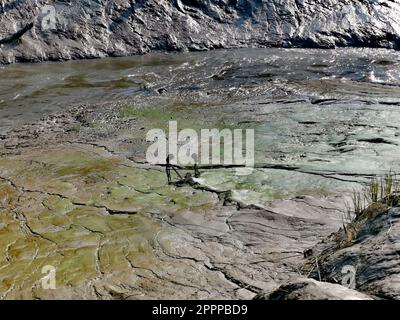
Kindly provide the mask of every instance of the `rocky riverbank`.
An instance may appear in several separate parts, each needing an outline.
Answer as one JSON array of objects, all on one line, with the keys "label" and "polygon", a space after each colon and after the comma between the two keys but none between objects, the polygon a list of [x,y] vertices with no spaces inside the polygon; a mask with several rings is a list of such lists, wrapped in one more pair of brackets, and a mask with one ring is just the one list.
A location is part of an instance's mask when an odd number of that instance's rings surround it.
[{"label": "rocky riverbank", "polygon": [[318,0],[310,2],[295,0],[280,1],[238,0],[221,0],[193,1],[183,0],[165,1],[151,0],[147,1],[107,0],[96,1],[90,0],[80,1],[8,0],[2,3],[0,9],[0,63],[53,60],[53,61],[111,56],[124,56],[145,53],[156,50],[182,51],[191,50],[199,51],[220,48],[255,47],[306,47],[310,48],[365,47],[398,48],[400,32],[400,4],[395,1]]},{"label": "rocky riverbank", "polygon": [[[303,109],[289,105],[287,110],[270,113],[268,104],[255,107],[260,99],[248,98],[247,102],[252,111],[246,110],[242,101],[240,115],[227,111],[240,105],[233,104],[217,107],[183,103],[163,104],[155,117],[151,107],[141,107],[127,102],[77,107],[9,131],[0,141],[1,268],[1,298],[6,299],[48,298],[137,299],[153,298],[244,299],[260,298],[281,299],[351,299],[398,298],[400,288],[396,282],[397,273],[398,229],[397,210],[379,214],[376,219],[361,225],[358,237],[340,247],[343,229],[336,234],[344,224],[349,203],[346,193],[368,180],[368,161],[372,167],[377,155],[367,158],[364,148],[364,167],[352,172],[351,167],[331,166],[344,155],[354,154],[355,150],[330,152],[331,164],[313,160],[317,151],[322,158],[324,151],[317,145],[325,143],[322,136],[335,140],[317,112],[319,104],[310,105],[320,122],[304,135],[304,123],[301,136],[305,149],[309,139],[315,147],[299,158],[306,149],[291,151],[291,161],[275,148],[272,153],[266,152],[264,141],[258,139],[257,149],[264,150],[253,175],[237,178],[230,169],[202,169],[195,185],[168,185],[164,168],[147,164],[143,156],[146,146],[143,136],[147,129],[162,125],[166,114],[196,128],[195,122],[204,116],[210,125],[221,126],[220,113],[230,116],[224,122],[268,121],[270,129],[274,122],[281,124],[279,118]],[[51,264],[57,271],[57,290],[43,290],[41,267]],[[349,265],[356,267],[356,287],[361,293],[342,286],[342,268]],[[397,148],[397,144],[372,143],[383,155],[387,147]],[[366,146],[365,139],[354,139],[358,134],[346,140]],[[311,281],[308,277],[334,284]],[[318,128],[323,128],[325,134],[318,133]]]},{"label": "rocky riverbank", "polygon": [[[298,299],[399,299],[398,264],[398,209],[384,207],[359,217],[348,225],[352,204],[350,194],[366,185],[373,177],[400,171],[400,100],[399,55],[392,50],[350,49],[326,50],[244,49],[239,50],[178,54],[154,54],[138,57],[57,63],[8,65],[1,69],[0,85],[0,298],[5,299],[52,298],[135,299],[155,298]],[[164,166],[150,165],[146,159],[146,133],[154,128],[167,129],[169,120],[177,121],[179,129],[255,129],[255,167],[248,176],[237,175],[234,167],[199,166],[200,175],[176,184],[168,184]],[[55,290],[46,289],[43,284],[45,266],[53,266],[56,273]]]}]

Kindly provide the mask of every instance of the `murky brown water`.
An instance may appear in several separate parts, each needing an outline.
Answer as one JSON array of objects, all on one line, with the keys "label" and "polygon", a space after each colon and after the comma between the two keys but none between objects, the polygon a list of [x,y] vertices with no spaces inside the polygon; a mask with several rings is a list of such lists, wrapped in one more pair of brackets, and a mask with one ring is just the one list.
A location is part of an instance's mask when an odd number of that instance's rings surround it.
[{"label": "murky brown water", "polygon": [[[342,85],[328,87],[323,90],[340,94],[355,93],[359,96],[374,94],[388,98],[393,97],[400,97],[400,53],[388,50],[363,49],[314,50],[294,49],[242,49],[214,51],[203,53],[167,54],[160,53],[124,58],[109,58],[98,60],[65,62],[61,63],[21,64],[0,67],[0,132],[4,133],[12,127],[52,112],[61,110],[71,105],[112,101],[128,98],[133,98],[138,94],[157,95],[165,90],[178,96],[184,92],[203,94],[212,89],[231,90],[242,87],[260,87],[267,82],[282,87],[295,84],[296,94],[308,91],[311,80],[336,81]],[[373,84],[372,93],[370,88],[357,84],[367,82]],[[296,85],[306,80],[308,85]]]}]

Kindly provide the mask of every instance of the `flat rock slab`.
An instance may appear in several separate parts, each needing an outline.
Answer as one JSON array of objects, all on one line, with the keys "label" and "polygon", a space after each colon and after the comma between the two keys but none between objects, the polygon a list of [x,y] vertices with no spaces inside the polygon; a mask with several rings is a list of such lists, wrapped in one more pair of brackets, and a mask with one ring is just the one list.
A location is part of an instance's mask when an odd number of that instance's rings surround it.
[{"label": "flat rock slab", "polygon": [[[249,299],[261,292],[276,289],[282,281],[288,281],[302,273],[297,267],[303,258],[303,251],[339,228],[342,219],[335,210],[326,212],[329,201],[304,198],[294,210],[289,201],[275,203],[271,209],[238,209],[236,205],[225,206],[213,192],[187,187],[166,186],[162,172],[152,169],[136,167],[128,161],[106,153],[104,149],[79,145],[74,146],[25,151],[23,155],[1,158],[0,182],[1,226],[0,241],[2,256],[0,271],[2,298],[124,298],[232,298]],[[42,289],[42,268],[46,264],[57,268],[57,289],[50,292]],[[302,208],[309,213],[301,218]]]},{"label": "flat rock slab", "polygon": [[318,281],[310,279],[299,279],[298,281],[290,284],[281,286],[280,288],[268,296],[258,296],[257,299],[282,300],[372,300],[372,298],[367,295],[345,287],[335,284],[318,282]]}]

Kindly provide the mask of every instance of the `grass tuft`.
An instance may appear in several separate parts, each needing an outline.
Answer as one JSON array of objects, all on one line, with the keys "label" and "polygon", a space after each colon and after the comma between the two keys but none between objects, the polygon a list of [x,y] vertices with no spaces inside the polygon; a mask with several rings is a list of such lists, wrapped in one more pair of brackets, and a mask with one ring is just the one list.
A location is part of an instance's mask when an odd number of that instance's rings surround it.
[{"label": "grass tuft", "polygon": [[[362,192],[354,190],[352,196],[352,204],[353,210],[352,212],[356,219],[363,215],[364,212],[374,204],[381,204],[385,205],[389,207],[395,207],[399,205],[400,199],[400,183],[396,175],[390,172],[379,179],[373,178],[365,189],[361,191]],[[351,212],[347,212],[348,218],[351,214]]]}]

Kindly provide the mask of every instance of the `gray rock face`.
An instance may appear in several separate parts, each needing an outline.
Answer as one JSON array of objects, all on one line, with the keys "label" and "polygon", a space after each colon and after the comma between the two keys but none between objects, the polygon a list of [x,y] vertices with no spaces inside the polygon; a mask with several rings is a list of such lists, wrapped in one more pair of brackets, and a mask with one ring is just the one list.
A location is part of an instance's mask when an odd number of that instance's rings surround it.
[{"label": "gray rock face", "polygon": [[[331,282],[338,282],[338,279],[342,279],[343,275],[347,275],[347,283],[357,290],[379,297],[386,299],[400,299],[400,270],[398,261],[400,245],[399,238],[399,228],[400,208],[395,208],[383,212],[378,208],[374,208],[370,213],[357,220],[348,227],[346,232],[342,229],[319,244],[313,250],[318,254],[319,264],[319,273],[323,280]],[[312,275],[316,278],[319,277],[315,267]]]},{"label": "gray rock face", "polygon": [[343,0],[320,0],[309,2],[301,0],[272,1],[252,0],[176,0],[172,1],[140,0],[119,0],[113,1],[105,0],[59,1],[7,0],[2,2],[0,9],[0,63],[7,63],[27,61],[62,60],[111,56],[121,56],[144,53],[154,50],[206,50],[216,48],[225,48],[255,46],[304,47],[332,48],[338,46],[361,46],[398,48],[400,31],[400,4],[396,1],[372,0],[367,1]]}]

